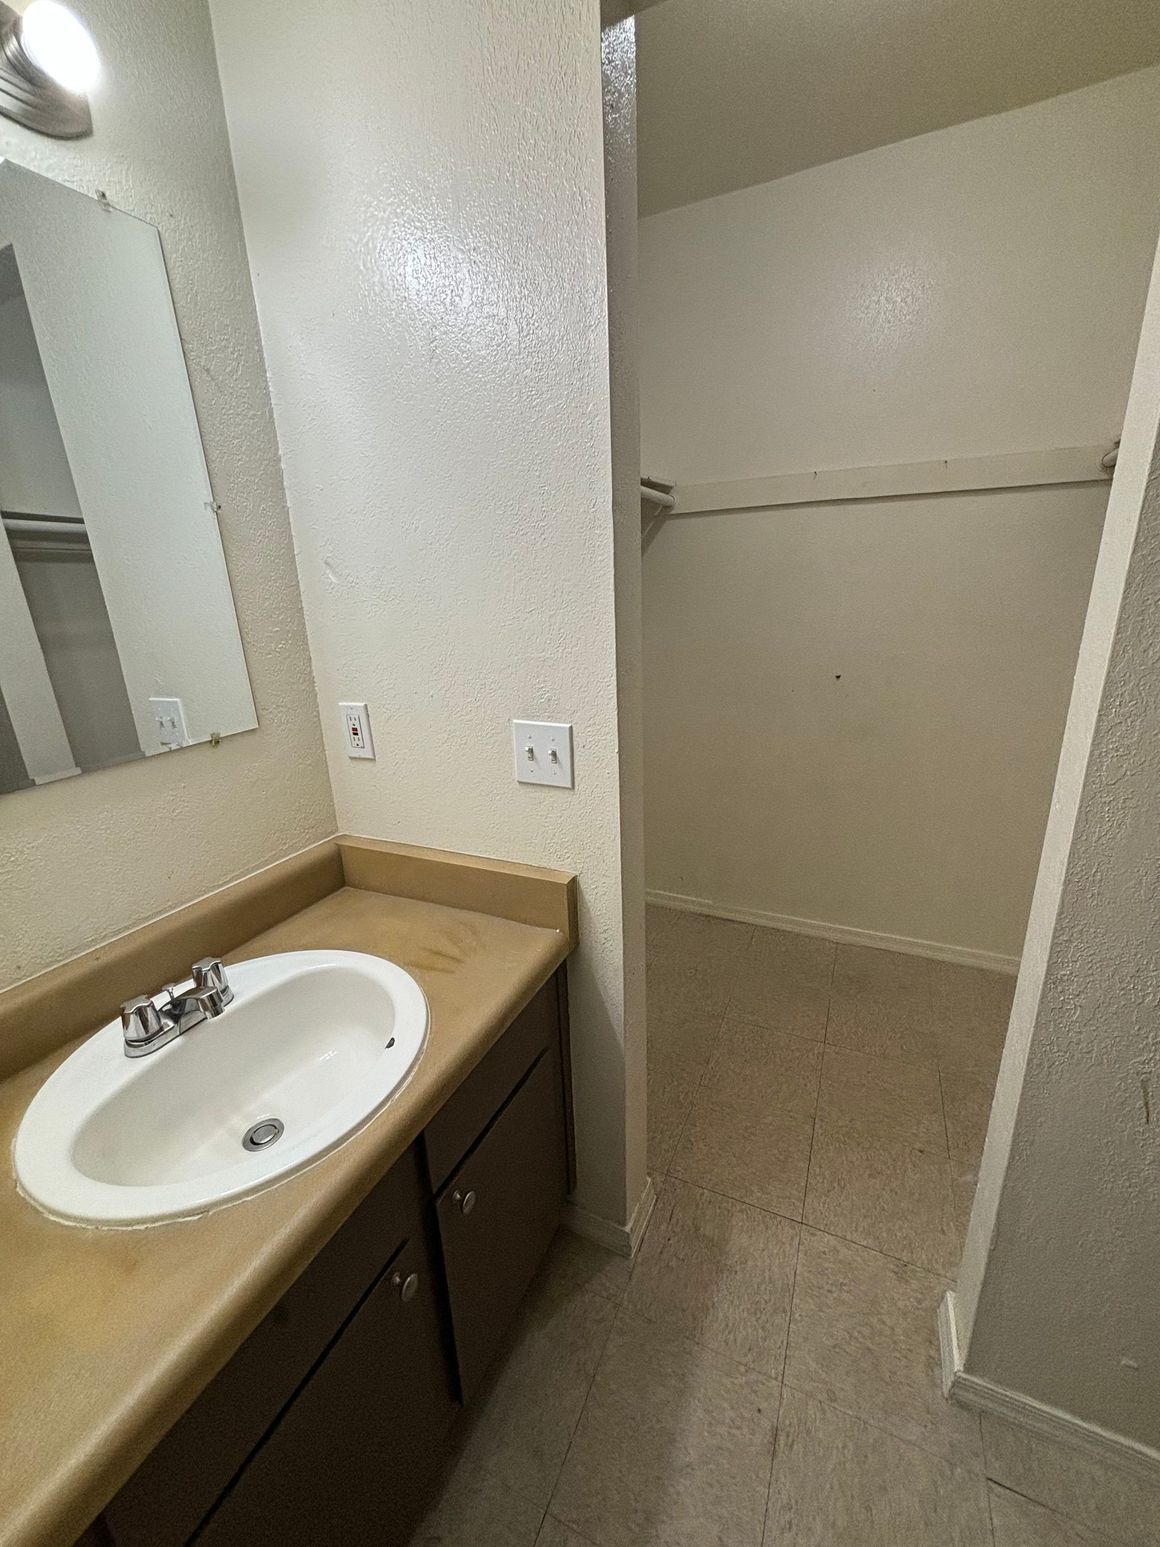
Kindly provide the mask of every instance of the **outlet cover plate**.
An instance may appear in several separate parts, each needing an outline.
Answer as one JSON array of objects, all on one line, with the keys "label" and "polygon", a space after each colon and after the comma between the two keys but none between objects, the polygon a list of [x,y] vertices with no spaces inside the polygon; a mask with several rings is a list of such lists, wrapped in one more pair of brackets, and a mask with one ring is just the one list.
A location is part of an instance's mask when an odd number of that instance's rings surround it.
[{"label": "outlet cover plate", "polygon": [[375,753],[368,706],[365,702],[339,702],[339,708],[345,748],[349,758],[375,760]]},{"label": "outlet cover plate", "polygon": [[165,751],[190,745],[190,740],[185,718],[183,702],[179,697],[151,696],[149,703],[157,728],[161,746]]},{"label": "outlet cover plate", "polygon": [[572,725],[565,723],[521,721],[512,721],[515,778],[518,782],[568,788],[574,787]]}]

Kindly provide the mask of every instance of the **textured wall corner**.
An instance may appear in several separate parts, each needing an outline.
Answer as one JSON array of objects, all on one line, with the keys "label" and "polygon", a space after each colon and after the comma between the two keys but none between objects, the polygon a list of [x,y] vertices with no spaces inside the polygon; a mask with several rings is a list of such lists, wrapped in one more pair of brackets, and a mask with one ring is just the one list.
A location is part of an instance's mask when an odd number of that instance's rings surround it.
[{"label": "textured wall corner", "polygon": [[1160,1304],[1156,1294],[1156,1221],[1160,1213],[1160,1170],[1154,1093],[1160,1066],[1160,947],[1156,927],[1160,896],[1156,859],[1156,813],[1160,787],[1160,651],[1155,624],[1160,582],[1160,262],[1153,281],[1080,656],[1018,986],[959,1283],[956,1316],[966,1372],[1159,1450]]}]

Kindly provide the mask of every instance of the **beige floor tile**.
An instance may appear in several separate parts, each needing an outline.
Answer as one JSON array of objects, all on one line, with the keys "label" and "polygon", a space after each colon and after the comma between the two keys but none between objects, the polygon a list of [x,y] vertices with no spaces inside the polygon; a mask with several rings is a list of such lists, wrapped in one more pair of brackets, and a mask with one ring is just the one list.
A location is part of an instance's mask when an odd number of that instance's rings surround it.
[{"label": "beige floor tile", "polygon": [[941,1075],[943,1101],[951,1160],[977,1167],[982,1157],[994,1090],[994,1082],[955,1068],[943,1068]]},{"label": "beige floor tile", "polygon": [[599,1294],[619,1305],[627,1288],[632,1268],[631,1258],[614,1253],[562,1226],[550,1247],[541,1270],[542,1276]]},{"label": "beige floor tile", "polygon": [[708,1069],[695,1098],[683,1136],[671,1167],[673,1175],[757,1206],[800,1219],[803,1206],[822,1049],[819,1043],[784,1036],[754,1024],[728,1017]]},{"label": "beige floor tile", "polygon": [[759,1547],[780,1390],[777,1382],[622,1310],[619,1314],[551,1503],[551,1514],[602,1547]]},{"label": "beige floor tile", "polygon": [[816,1107],[824,1047],[818,1041],[783,1034],[731,1012],[726,1015],[709,1062],[709,1072],[750,1078],[760,1085],[770,1103],[779,1109],[811,1117]]},{"label": "beige floor tile", "polygon": [[637,1259],[625,1299],[626,1308],[729,1357],[771,1375],[781,1375],[798,1239],[798,1225],[763,1210],[669,1178],[658,1202],[653,1221]]},{"label": "beige floor tile", "polygon": [[805,1223],[947,1277],[957,1272],[961,1249],[949,1160],[942,1150],[894,1141],[818,1116],[815,1126],[804,1212]]},{"label": "beige floor tile", "polygon": [[857,1129],[867,1137],[912,1143],[946,1152],[946,1133],[937,1064],[924,1060],[911,1061],[883,1058],[827,1046],[823,1062],[817,1113],[829,1123]]},{"label": "beige floor tile", "polygon": [[771,1107],[760,1088],[739,1077],[714,1079],[707,1077],[696,1097],[670,1168],[670,1175],[797,1221],[802,1219],[813,1132],[813,1119]]},{"label": "beige floor tile", "polygon": [[833,982],[835,992],[875,992],[883,989],[906,988],[929,1001],[929,976],[926,958],[906,953],[840,942],[836,947]]},{"label": "beige floor tile", "polygon": [[647,1161],[649,1172],[655,1177],[662,1177],[668,1172],[704,1071],[686,1062],[650,1053],[647,1074]]},{"label": "beige floor tile", "polygon": [[718,1043],[722,1027],[723,1011],[700,1011],[687,1006],[681,1009],[673,1009],[663,1013],[650,1011],[647,1022],[649,1055],[655,1057],[661,1064],[676,1065],[701,1072],[708,1064]]},{"label": "beige floor tile", "polygon": [[656,1012],[650,1002],[648,1026],[647,1081],[648,1167],[654,1175],[663,1176],[668,1170],[698,1087],[720,1034],[722,1012],[689,1009]]},{"label": "beige floor tile", "polygon": [[1160,1487],[1149,1484],[1134,1473],[1101,1461],[1073,1447],[1060,1445],[1004,1421],[987,1416],[982,1420],[987,1474],[992,1481],[1047,1506],[1080,1525],[1105,1534],[1124,1547],[1156,1547],[1160,1541]]},{"label": "beige floor tile", "polygon": [[646,940],[649,1014],[721,1013],[730,995],[736,964],[743,959],[753,931],[750,925],[687,913],[672,912],[670,921]]},{"label": "beige floor tile", "polygon": [[544,1520],[540,1533],[536,1541],[536,1547],[595,1547],[589,1540],[548,1514]]},{"label": "beige floor tile", "polygon": [[992,1547],[985,1479],[979,1473],[963,1470],[838,1410],[787,1388],[783,1396],[765,1532],[766,1547]]},{"label": "beige floor tile", "polygon": [[993,1081],[1000,1061],[1015,985],[1014,976],[932,960],[928,965],[931,983],[932,1025],[936,1056],[942,1068],[955,1068]]},{"label": "beige floor tile", "polygon": [[883,1428],[902,1439],[954,1463],[978,1471],[983,1467],[977,1418],[946,1401],[941,1392],[936,1310],[948,1284],[942,1278],[808,1228],[802,1230],[785,1373],[786,1384]]},{"label": "beige floor tile", "polygon": [[991,1511],[994,1534],[994,1547],[1114,1547],[1111,1539],[1097,1534],[1016,1493],[991,1483],[990,1488]]},{"label": "beige floor tile", "polygon": [[824,1058],[804,1215],[807,1223],[936,1272],[950,1274],[957,1269],[961,1246],[946,1140],[938,1070],[934,1063],[879,1058],[827,1046]]},{"label": "beige floor tile", "polygon": [[827,1043],[871,1055],[890,1058],[929,1058],[933,1056],[930,985],[925,959],[870,948],[838,944],[837,948],[826,1038]]},{"label": "beige floor tile", "polygon": [[730,975],[724,968],[716,968],[697,962],[658,965],[650,961],[646,975],[647,1012],[650,1020],[661,1018],[678,1021],[709,1016],[718,1024],[727,1004],[730,992]]},{"label": "beige floor tile", "polygon": [[933,1008],[937,1010],[941,1004],[953,1003],[961,1011],[967,1011],[991,1023],[1008,1017],[1017,979],[1014,974],[931,959],[928,963]]},{"label": "beige floor tile", "polygon": [[669,949],[676,960],[683,961],[696,957],[716,963],[739,959],[747,949],[754,931],[753,924],[672,909],[655,911],[668,915],[659,932],[658,945],[662,950]]},{"label": "beige floor tile", "polygon": [[539,1547],[542,1509],[494,1480],[453,1475],[437,1500],[411,1538],[410,1547]]},{"label": "beige floor tile", "polygon": [[735,1014],[782,1032],[819,1041],[824,1039],[835,948],[833,943],[783,931],[757,928],[743,958],[734,965],[729,1007]]},{"label": "beige floor tile", "polygon": [[485,1478],[502,1484],[545,1509],[617,1311],[609,1299],[548,1278],[539,1278],[528,1293],[514,1329],[482,1391],[477,1395],[458,1465],[467,1481]]}]

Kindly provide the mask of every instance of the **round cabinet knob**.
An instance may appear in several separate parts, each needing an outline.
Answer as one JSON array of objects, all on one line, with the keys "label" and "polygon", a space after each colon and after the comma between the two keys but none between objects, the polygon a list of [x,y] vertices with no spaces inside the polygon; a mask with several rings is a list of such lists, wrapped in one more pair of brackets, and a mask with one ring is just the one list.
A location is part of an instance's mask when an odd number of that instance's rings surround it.
[{"label": "round cabinet knob", "polygon": [[401,1274],[396,1272],[393,1276],[392,1283],[398,1289],[400,1298],[403,1303],[409,1303],[416,1295],[419,1285],[419,1278],[417,1273],[413,1272],[409,1274],[404,1278]]},{"label": "round cabinet knob", "polygon": [[456,1188],[452,1195],[453,1202],[457,1203],[463,1216],[469,1215],[473,1210],[477,1201],[477,1196],[474,1190],[465,1191]]}]

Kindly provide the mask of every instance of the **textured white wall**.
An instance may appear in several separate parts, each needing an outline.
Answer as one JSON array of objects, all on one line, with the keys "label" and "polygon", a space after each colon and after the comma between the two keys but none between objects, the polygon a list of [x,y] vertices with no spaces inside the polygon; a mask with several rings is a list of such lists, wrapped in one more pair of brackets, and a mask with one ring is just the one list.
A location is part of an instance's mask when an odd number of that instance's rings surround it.
[{"label": "textured white wall", "polygon": [[[93,102],[95,135],[75,143],[51,141],[0,120],[0,155],[90,193],[103,187],[113,202],[160,227],[214,491],[223,506],[220,523],[260,724],[254,733],[11,795],[0,800],[0,986],[20,979],[324,836],[335,829],[273,428],[206,7],[197,0],[160,0],[146,7],[128,7],[116,0],[78,0],[76,8],[93,29],[106,68]],[[181,575],[169,576],[173,605],[181,606]]]},{"label": "textured white wall", "polygon": [[[1021,944],[1107,488],[1096,486],[700,516],[664,523],[645,557],[647,872],[650,888],[723,905],[1011,958]],[[984,119],[641,221],[642,413],[645,469],[680,483],[1094,443],[1119,433],[1160,210],[1160,163],[1153,154],[1160,82],[1160,67],[1000,116]]]},{"label": "textured white wall", "polygon": [[1084,635],[1013,1011],[959,1283],[956,1312],[966,1370],[1160,1451],[1160,1297],[1156,1293],[1160,1173],[1157,1154],[1160,1035],[1156,1010],[1160,979],[1160,875],[1156,861],[1156,814],[1160,797],[1160,648],[1156,627],[1160,571],[1160,269],[1157,263]]},{"label": "textured white wall", "polygon": [[641,409],[644,464],[681,483],[1085,444],[1120,432],[1157,225],[1160,176],[1153,150],[1160,103],[1160,65],[1020,110],[980,119],[641,221]]},{"label": "textured white wall", "polygon": [[[599,27],[597,0],[530,7],[515,0],[402,0],[389,6],[348,7],[333,26],[304,0],[225,0],[213,8],[218,50],[340,825],[355,832],[574,868],[580,874],[582,947],[571,970],[581,1205],[610,1220],[626,1218],[622,908]],[[514,783],[509,722],[515,716],[575,722],[576,789],[571,793]],[[367,699],[373,720],[378,761],[349,762],[339,741],[336,702]]]},{"label": "textured white wall", "polygon": [[1011,958],[1021,946],[1106,498],[1103,486],[992,493],[738,513],[666,523],[647,553],[645,584],[648,879],[652,889],[714,904]]}]

